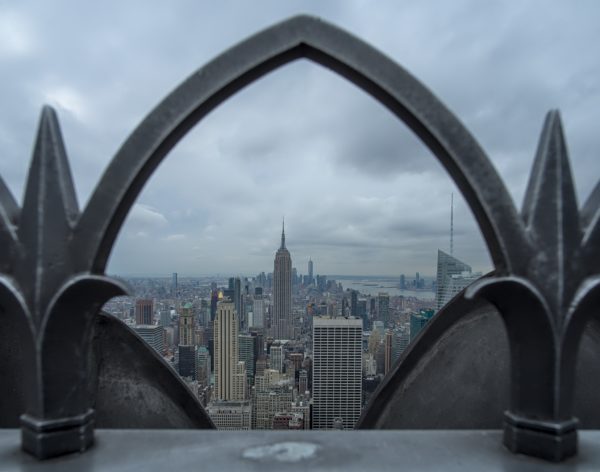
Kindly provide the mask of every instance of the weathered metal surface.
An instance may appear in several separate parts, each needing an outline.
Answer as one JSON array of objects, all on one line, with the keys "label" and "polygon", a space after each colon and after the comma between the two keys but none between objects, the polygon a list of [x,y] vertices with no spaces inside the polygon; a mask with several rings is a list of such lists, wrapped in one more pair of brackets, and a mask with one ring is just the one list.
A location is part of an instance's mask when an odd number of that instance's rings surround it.
[{"label": "weathered metal surface", "polygon": [[497,307],[506,326],[511,355],[509,411],[505,415],[505,444],[512,450],[560,461],[577,451],[577,422],[573,415],[574,374],[577,354],[584,327],[598,310],[600,293],[600,224],[599,191],[595,191],[580,215],[570,174],[567,152],[557,111],[548,114],[521,216],[486,154],[458,119],[425,87],[395,62],[348,33],[315,18],[299,16],[275,25],[233,47],[194,73],[159,104],[127,139],[110,164],[84,210],[80,214],[55,112],[47,108],[43,110],[22,210],[0,181],[0,241],[6,249],[0,255],[0,303],[8,323],[24,336],[21,348],[24,391],[29,393],[22,422],[23,447],[41,458],[89,446],[93,424],[87,363],[92,318],[105,300],[125,290],[119,283],[103,275],[112,246],[130,208],[154,170],[178,141],[211,110],[249,83],[291,61],[304,57],[335,71],[374,97],[416,133],[442,164],[465,197],[484,236],[496,269],[496,277],[478,282],[467,291],[468,298],[482,297]]},{"label": "weathered metal surface", "polygon": [[[459,295],[449,303],[427,324],[418,337],[408,347],[372,398],[358,425],[362,429],[495,429],[502,427],[503,413],[509,406],[510,366],[510,351],[506,330],[496,309],[487,303],[470,301]],[[580,419],[582,429],[600,429],[600,409],[597,404],[600,394],[600,322],[593,320],[584,332],[576,367],[574,413]]]},{"label": "weathered metal surface", "polygon": [[396,471],[400,470],[419,471],[439,470],[446,472],[546,472],[550,470],[577,472],[600,470],[600,431],[585,431],[580,434],[580,455],[561,464],[549,465],[546,461],[521,455],[515,455],[499,445],[503,434],[499,431],[357,431],[351,432],[299,431],[268,431],[242,432],[166,430],[106,430],[98,429],[96,446],[84,454],[71,454],[42,463],[19,452],[18,430],[0,430],[0,470],[36,472],[53,472],[108,471],[112,472],[181,470],[222,471],[324,471],[331,472]]},{"label": "weathered metal surface", "polygon": [[91,386],[92,406],[96,412],[96,425],[100,428],[196,428],[213,429],[214,425],[193,393],[170,366],[134,332],[119,320],[108,314],[99,314],[93,329],[93,346],[90,364],[93,371],[91,378],[95,380]]},{"label": "weathered metal surface", "polygon": [[[108,314],[99,313],[94,320],[90,337],[92,348],[89,352],[87,379],[89,383],[87,388],[91,408],[95,410],[95,426],[107,428],[215,428],[212,422],[194,395],[170,366],[132,330],[119,320]],[[12,329],[0,331],[0,379],[0,428],[14,428],[19,426],[21,413],[26,410],[27,392],[23,389],[22,350],[19,344],[20,336],[15,336]]]}]

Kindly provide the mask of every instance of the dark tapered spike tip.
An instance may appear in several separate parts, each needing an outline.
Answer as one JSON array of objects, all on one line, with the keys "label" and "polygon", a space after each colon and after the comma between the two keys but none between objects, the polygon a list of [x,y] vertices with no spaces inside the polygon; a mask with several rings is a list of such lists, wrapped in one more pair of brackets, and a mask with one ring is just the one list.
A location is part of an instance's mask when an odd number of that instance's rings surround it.
[{"label": "dark tapered spike tip", "polygon": [[582,235],[577,200],[560,115],[556,109],[547,114],[537,151],[523,206],[523,219],[540,256],[536,265],[530,276],[534,276],[552,301],[553,309],[557,316],[574,291],[577,278],[573,271],[577,269],[573,264],[580,247]]},{"label": "dark tapered spike tip", "polygon": [[78,207],[74,184],[65,148],[57,115],[52,107],[46,105],[42,108],[33,156],[28,178],[23,207],[27,207],[29,203],[41,203],[45,202],[53,207],[57,205],[62,208],[69,221],[73,221],[78,216]]},{"label": "dark tapered spike tip", "polygon": [[564,210],[576,215],[578,210],[576,197],[560,115],[559,110],[551,110],[547,114],[539,142],[524,201],[522,213],[527,226],[535,225],[535,221],[553,212],[548,204],[553,204],[553,210],[557,211],[556,204],[564,204]]},{"label": "dark tapered spike tip", "polygon": [[[52,108],[45,106],[42,110],[27,181],[17,234],[21,245],[27,249],[24,259],[16,269],[16,276],[26,288],[28,302],[36,319],[41,319],[44,303],[53,296],[54,286],[70,271],[69,264],[68,246],[78,215],[78,209],[73,182],[56,114]],[[34,280],[40,272],[44,274],[41,280]]]}]

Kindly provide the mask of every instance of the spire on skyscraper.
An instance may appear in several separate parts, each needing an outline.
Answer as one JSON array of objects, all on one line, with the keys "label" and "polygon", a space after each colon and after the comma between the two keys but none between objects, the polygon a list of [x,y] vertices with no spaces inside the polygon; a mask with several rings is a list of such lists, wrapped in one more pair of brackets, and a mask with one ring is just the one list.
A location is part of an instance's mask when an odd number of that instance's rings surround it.
[{"label": "spire on skyscraper", "polygon": [[285,221],[283,217],[282,224],[282,230],[281,243],[281,247],[279,248],[284,249],[285,247],[285,230],[284,225],[285,227]]}]

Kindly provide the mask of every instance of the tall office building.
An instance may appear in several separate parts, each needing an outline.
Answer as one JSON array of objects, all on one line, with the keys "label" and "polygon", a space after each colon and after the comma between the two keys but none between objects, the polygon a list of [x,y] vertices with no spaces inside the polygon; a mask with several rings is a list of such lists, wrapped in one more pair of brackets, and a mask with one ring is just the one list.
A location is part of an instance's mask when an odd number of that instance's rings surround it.
[{"label": "tall office building", "polygon": [[199,347],[197,350],[197,374],[196,379],[201,387],[205,387],[210,385],[211,370],[210,367],[210,355],[206,347]]},{"label": "tall office building", "polygon": [[384,292],[380,292],[377,297],[377,311],[378,319],[386,325],[390,321],[389,304],[390,299],[388,293]]},{"label": "tall office building", "polygon": [[248,381],[247,376],[246,365],[244,361],[238,361],[234,366],[231,384],[232,386],[232,400],[247,400],[247,391]]},{"label": "tall office building", "polygon": [[192,303],[186,303],[182,309],[179,318],[179,346],[178,344],[179,372],[180,376],[195,379],[197,374],[196,367],[196,361],[194,324],[194,317]]},{"label": "tall office building", "polygon": [[350,312],[351,316],[355,317],[359,317],[358,308],[358,292],[355,290],[351,290],[351,295]]},{"label": "tall office building", "polygon": [[313,262],[311,258],[309,258],[308,267],[308,283],[312,285],[314,279],[313,276]]},{"label": "tall office building", "polygon": [[391,330],[387,330],[385,334],[384,343],[384,375],[387,375],[389,371],[390,371],[394,361],[393,354],[393,334]]},{"label": "tall office building", "polygon": [[178,286],[178,275],[175,271],[173,274],[172,272],[171,289],[171,293],[173,297],[176,297],[177,296]]},{"label": "tall office building", "polygon": [[138,335],[160,354],[163,354],[165,350],[164,343],[164,331],[163,327],[156,325],[138,325],[134,328]]},{"label": "tall office building", "polygon": [[362,391],[362,320],[355,318],[345,318],[315,317],[313,321],[313,366],[312,370],[313,408],[313,429],[334,429],[334,419],[341,418],[343,429],[353,429],[361,413]]},{"label": "tall office building", "polygon": [[456,294],[452,294],[451,286],[453,277],[467,272],[466,278],[471,272],[471,266],[438,249],[437,269],[436,286],[437,284],[436,295],[436,310],[440,309]]},{"label": "tall office building", "polygon": [[186,303],[182,308],[181,313],[179,317],[179,344],[186,345],[194,345],[194,332],[195,324],[194,320],[193,307],[191,303]]},{"label": "tall office building", "polygon": [[239,344],[239,360],[244,362],[245,364],[248,380],[252,382],[255,374],[256,351],[255,346],[257,337],[250,334],[241,334],[238,336]]},{"label": "tall office building", "polygon": [[231,292],[231,300],[233,301],[235,310],[239,321],[241,321],[243,315],[241,293],[241,281],[239,277],[231,277],[229,279],[228,288]]},{"label": "tall office building", "polygon": [[410,341],[412,342],[420,332],[423,328],[431,319],[434,315],[434,310],[425,310],[421,309],[418,313],[412,313],[410,316]]},{"label": "tall office building", "polygon": [[262,287],[256,287],[255,292],[253,303],[253,316],[251,328],[260,328],[264,327],[265,309],[265,302],[263,296],[263,292]]},{"label": "tall office building", "polygon": [[137,299],[135,305],[135,319],[137,325],[153,325],[153,299]]},{"label": "tall office building", "polygon": [[160,318],[159,325],[163,327],[164,328],[170,326],[171,322],[170,310],[166,309],[164,309],[160,311]]},{"label": "tall office building", "polygon": [[239,398],[240,386],[234,383],[239,381],[239,369],[238,364],[239,360],[238,337],[239,323],[233,302],[226,298],[218,303],[217,310],[217,314],[214,323],[214,363],[215,385],[215,398],[218,400],[243,400],[243,398]]},{"label": "tall office building", "polygon": [[304,395],[308,390],[308,375],[306,370],[302,369],[299,373],[299,377],[298,390],[299,394]]},{"label": "tall office building", "polygon": [[292,328],[291,298],[292,296],[292,263],[290,254],[288,250],[285,246],[285,234],[283,226],[282,231],[280,248],[276,252],[274,263],[273,282],[273,315],[272,322],[273,334],[276,339],[287,339],[291,338]]},{"label": "tall office building", "polygon": [[283,346],[279,345],[273,345],[270,349],[270,368],[276,370],[281,373],[283,372],[284,359],[284,355]]}]

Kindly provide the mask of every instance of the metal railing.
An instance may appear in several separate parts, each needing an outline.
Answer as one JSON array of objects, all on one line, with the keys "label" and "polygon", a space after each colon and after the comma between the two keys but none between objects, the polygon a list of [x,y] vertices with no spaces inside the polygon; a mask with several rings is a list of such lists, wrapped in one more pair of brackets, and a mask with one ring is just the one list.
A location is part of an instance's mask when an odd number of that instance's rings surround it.
[{"label": "metal railing", "polygon": [[551,110],[545,122],[522,211],[518,212],[491,162],[469,131],[426,87],[388,57],[343,30],[313,17],[297,16],[273,26],[241,42],[195,72],[160,103],[131,134],[114,157],[82,212],[78,208],[69,165],[55,111],[43,108],[22,207],[18,205],[0,178],[0,299],[4,326],[18,343],[26,408],[21,418],[22,448],[40,458],[84,450],[93,442],[94,416],[88,388],[93,371],[88,367],[92,321],[105,301],[126,291],[124,286],[103,274],[117,234],[137,196],[160,162],[185,134],[209,112],[245,86],[277,68],[299,58],[306,58],[334,71],[363,89],[412,129],[445,168],[466,199],[483,234],[495,266],[495,276],[480,280],[468,289],[466,298],[487,300],[499,310],[508,334],[511,355],[510,408],[505,414],[504,443],[510,450],[558,461],[577,453],[577,421],[572,415],[575,364],[584,327],[600,307],[600,184],[582,208],[578,209],[559,113]]}]

